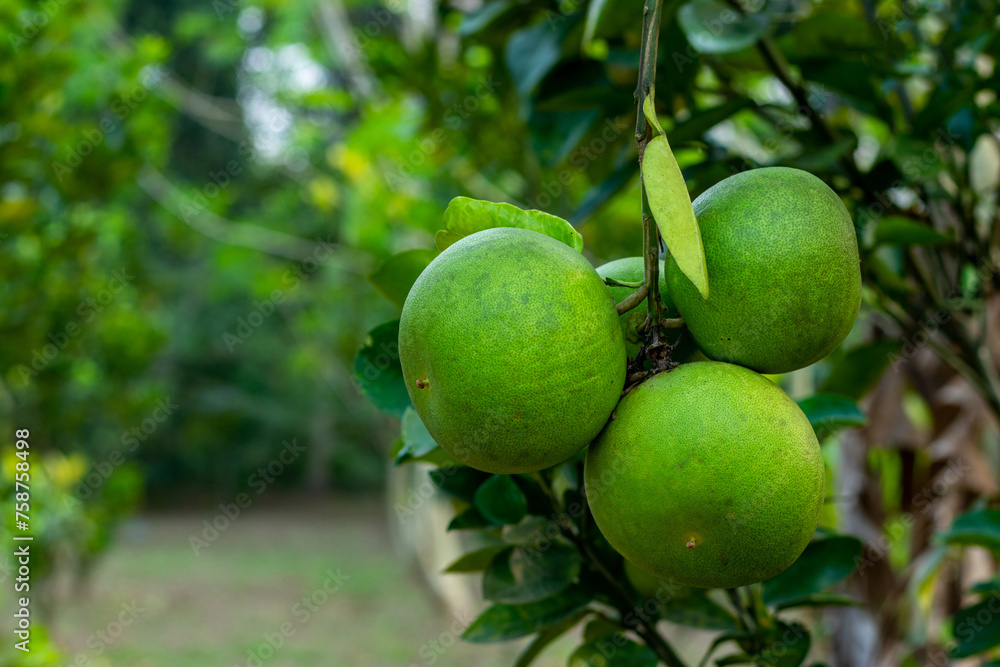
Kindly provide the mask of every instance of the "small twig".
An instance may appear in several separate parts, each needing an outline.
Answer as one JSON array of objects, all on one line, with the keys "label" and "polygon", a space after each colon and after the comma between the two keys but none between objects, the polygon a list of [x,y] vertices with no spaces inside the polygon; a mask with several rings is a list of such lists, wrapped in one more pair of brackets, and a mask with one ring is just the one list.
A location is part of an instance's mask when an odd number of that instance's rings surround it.
[{"label": "small twig", "polygon": [[637,307],[648,295],[648,286],[643,283],[635,292],[619,303],[617,304],[616,308],[619,315],[623,314]]}]

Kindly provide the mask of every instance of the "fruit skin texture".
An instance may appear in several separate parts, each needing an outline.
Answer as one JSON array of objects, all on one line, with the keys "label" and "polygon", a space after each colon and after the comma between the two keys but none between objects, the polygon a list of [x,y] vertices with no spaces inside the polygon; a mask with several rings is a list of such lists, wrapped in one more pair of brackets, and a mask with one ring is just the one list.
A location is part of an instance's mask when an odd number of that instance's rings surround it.
[{"label": "fruit skin texture", "polygon": [[817,177],[797,169],[774,167],[751,170],[729,177],[703,193],[693,204],[705,248],[709,278],[709,298],[706,302],[672,259],[666,264],[670,293],[700,349],[710,358],[739,364],[763,373],[781,373],[808,366],[836,349],[853,327],[860,306],[861,280],[857,242],[849,213],[835,193]]},{"label": "fruit skin texture", "polygon": [[596,522],[608,541],[627,559],[652,575],[677,584],[707,588],[732,588],[772,578],[792,564],[806,547],[817,525],[824,498],[825,473],[819,445],[808,420],[796,404],[776,385],[750,370],[730,364],[709,361],[686,364],[653,377],[630,391],[621,401],[612,420],[588,451],[585,469],[586,492]]},{"label": "fruit skin texture", "polygon": [[493,473],[520,473],[536,471],[563,461],[582,449],[599,433],[619,399],[625,377],[625,348],[614,302],[600,277],[584,257],[560,242],[536,232],[512,228],[496,228],[470,235],[448,248],[427,267],[410,290],[401,315],[399,341],[400,360],[410,399],[435,441],[452,456],[470,467]]},{"label": "fruit skin texture", "polygon": [[[619,316],[625,341],[627,355],[630,360],[638,353],[641,341],[641,328],[647,316],[647,300],[643,300],[637,307]],[[625,282],[638,282],[644,280],[644,261],[642,257],[626,257],[606,263],[595,270],[601,278],[611,278]],[[680,316],[669,295],[663,263],[661,260],[658,283],[664,317],[675,318]],[[634,290],[626,287],[608,286],[616,303],[620,302],[632,294]],[[666,339],[671,345],[679,335],[679,329]]]}]

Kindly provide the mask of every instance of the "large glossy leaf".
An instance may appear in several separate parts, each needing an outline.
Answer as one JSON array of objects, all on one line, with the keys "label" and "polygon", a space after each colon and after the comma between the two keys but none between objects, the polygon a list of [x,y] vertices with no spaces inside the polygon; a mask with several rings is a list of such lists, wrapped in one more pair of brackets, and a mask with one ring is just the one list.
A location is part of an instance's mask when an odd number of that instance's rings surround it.
[{"label": "large glossy leaf", "polygon": [[568,588],[580,572],[581,558],[577,549],[552,542],[544,551],[531,546],[509,548],[497,554],[486,569],[483,578],[483,594],[486,599],[505,604],[522,604],[542,600]]},{"label": "large glossy leaf", "polygon": [[780,605],[804,598],[820,592],[851,574],[856,565],[855,560],[860,556],[862,547],[860,540],[847,536],[837,536],[812,542],[792,565],[782,573],[764,582],[763,600],[769,605]]},{"label": "large glossy leaf", "polygon": [[475,643],[484,643],[505,641],[533,634],[547,627],[555,625],[573,616],[586,607],[592,598],[590,593],[580,588],[571,588],[559,594],[537,602],[520,605],[493,605],[475,620],[463,634],[464,640]]},{"label": "large glossy leaf", "polygon": [[941,536],[948,544],[963,545],[975,545],[985,547],[1000,555],[1000,511],[991,509],[973,510],[955,519],[950,529]]},{"label": "large glossy leaf", "polygon": [[709,296],[709,288],[707,266],[699,226],[695,217],[686,184],[665,136],[661,135],[652,139],[646,147],[642,163],[642,173],[649,205],[664,241],[682,273],[692,282],[706,300]]},{"label": "large glossy leaf", "polygon": [[382,262],[368,278],[375,289],[398,308],[401,309],[412,286],[421,273],[436,255],[436,251],[424,249],[413,249],[394,255]]},{"label": "large glossy leaf", "polygon": [[864,426],[867,422],[867,418],[855,402],[848,398],[841,396],[825,394],[819,394],[797,402],[805,414],[821,442],[843,428]]},{"label": "large glossy leaf", "polygon": [[720,54],[736,52],[753,45],[766,33],[769,23],[767,15],[762,12],[752,13],[742,13],[721,0],[690,0],[679,8],[677,18],[681,27],[693,47],[701,53]]},{"label": "large glossy leaf", "polygon": [[485,516],[498,524],[516,524],[526,516],[527,510],[527,499],[524,493],[509,475],[493,475],[476,490],[474,497],[475,507]]},{"label": "large glossy leaf", "polygon": [[450,573],[465,573],[480,572],[486,569],[495,556],[502,551],[509,548],[504,545],[496,545],[483,548],[463,555],[446,568],[443,572]]},{"label": "large glossy leaf", "polygon": [[528,667],[547,646],[571,629],[591,612],[585,609],[572,615],[560,623],[550,626],[539,632],[537,637],[531,642],[519,656],[514,667]]},{"label": "large glossy leaf", "polygon": [[1000,645],[1000,594],[994,594],[976,604],[958,611],[953,620],[953,634],[958,644],[951,650],[951,656],[955,658],[962,658],[981,653],[994,647]]},{"label": "large glossy leaf", "polygon": [[856,347],[847,351],[835,361],[830,373],[820,388],[820,392],[826,394],[835,394],[858,400],[873,388],[887,368],[897,359],[902,343],[898,341],[880,341]]},{"label": "large glossy leaf", "polygon": [[463,237],[488,229],[502,227],[510,227],[526,229],[547,235],[581,252],[583,248],[582,236],[566,221],[556,216],[537,210],[524,210],[510,204],[490,202],[463,197],[456,197],[450,203],[444,215],[445,230],[439,231],[435,237],[435,242],[442,251]]},{"label": "large glossy leaf", "polygon": [[875,240],[876,244],[901,245],[921,245],[926,246],[954,244],[954,239],[939,232],[928,225],[900,216],[889,216],[880,220],[875,231]]},{"label": "large glossy leaf", "polygon": [[443,492],[467,503],[472,503],[476,492],[480,485],[490,477],[489,473],[482,472],[465,466],[460,466],[429,471],[429,475],[433,483]]},{"label": "large glossy leaf", "polygon": [[591,667],[598,665],[605,667],[656,667],[658,663],[658,658],[650,649],[629,639],[622,634],[613,634],[596,638],[580,646],[571,656],[568,663],[569,667]]},{"label": "large glossy leaf", "polygon": [[399,359],[398,337],[399,331],[399,321],[395,320],[378,326],[369,332],[368,338],[355,359],[355,379],[360,390],[381,410],[401,419],[406,411],[412,405],[407,392]]}]

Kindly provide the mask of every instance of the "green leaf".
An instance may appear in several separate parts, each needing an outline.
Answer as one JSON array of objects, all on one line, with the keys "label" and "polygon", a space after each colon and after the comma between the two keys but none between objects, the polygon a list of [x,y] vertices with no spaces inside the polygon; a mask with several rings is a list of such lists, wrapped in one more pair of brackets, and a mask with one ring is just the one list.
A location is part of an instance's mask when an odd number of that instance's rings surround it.
[{"label": "green leaf", "polygon": [[665,133],[658,119],[655,109],[655,89],[651,88],[650,92],[645,98],[643,102],[643,113],[648,123],[654,127],[659,135],[663,135]]},{"label": "green leaf", "polygon": [[369,281],[377,291],[397,307],[401,309],[410,290],[417,278],[436,255],[436,251],[424,249],[413,249],[392,256],[380,263],[373,273],[368,276]]},{"label": "green leaf", "polygon": [[715,54],[733,53],[753,45],[765,34],[769,25],[768,17],[763,13],[741,13],[721,0],[691,0],[680,7],[677,16],[678,22],[694,49],[702,53]]},{"label": "green leaf", "polygon": [[[703,134],[714,127],[737,113],[754,105],[752,100],[743,98],[729,101],[708,109],[700,110],[685,121],[679,123],[668,133],[673,145],[679,145],[701,139]],[[727,169],[726,174],[732,175]]]},{"label": "green leaf", "polygon": [[485,516],[498,524],[518,524],[527,514],[527,499],[524,493],[509,475],[493,475],[476,490],[474,497],[475,507]]},{"label": "green leaf", "polygon": [[571,656],[568,663],[568,667],[591,667],[598,665],[605,667],[656,667],[658,663],[658,658],[650,649],[631,640],[621,633],[612,635],[606,635],[588,642],[579,647]]},{"label": "green leaf", "polygon": [[483,548],[466,554],[462,556],[455,561],[444,570],[445,573],[467,573],[484,571],[496,555],[502,551],[509,548],[504,545],[497,545]]},{"label": "green leaf", "polygon": [[581,252],[583,248],[582,236],[566,220],[537,210],[524,210],[510,204],[490,202],[463,197],[456,197],[450,203],[444,214],[445,230],[439,231],[435,237],[435,242],[440,250],[444,250],[455,242],[466,236],[491,228],[508,227],[526,229],[547,235]]},{"label": "green leaf", "polygon": [[963,658],[984,652],[1000,644],[1000,599],[1000,595],[994,594],[976,604],[958,611],[953,620],[953,634],[958,643],[950,652],[952,658]]},{"label": "green leaf", "polygon": [[480,485],[489,477],[489,473],[485,473],[465,466],[458,466],[433,470],[428,473],[432,481],[442,492],[469,503],[473,503],[475,494]]},{"label": "green leaf", "polygon": [[576,22],[564,19],[558,26],[553,26],[547,20],[543,20],[512,33],[508,39],[505,50],[505,61],[515,85],[516,90],[524,105],[531,94],[542,80],[562,57],[562,40],[566,32]]},{"label": "green leaf", "polygon": [[826,394],[838,394],[858,401],[872,389],[892,362],[899,359],[898,354],[902,346],[901,341],[879,341],[856,347],[847,351],[834,362],[830,373],[820,388],[820,392]]},{"label": "green leaf", "polygon": [[641,26],[644,0],[590,0],[587,10],[585,26],[582,41],[582,47],[586,50],[595,37],[616,36],[631,26]]},{"label": "green leaf", "polygon": [[528,667],[543,650],[556,639],[572,628],[584,618],[589,615],[590,611],[585,609],[574,614],[565,620],[541,631],[532,643],[528,645],[518,658],[514,667]]},{"label": "green leaf", "polygon": [[437,448],[437,444],[431,436],[417,413],[411,406],[405,410],[402,420],[401,437],[404,443],[394,459],[397,465],[405,462],[409,459],[424,456]]},{"label": "green leaf", "polygon": [[946,543],[956,545],[975,545],[985,547],[1000,555],[1000,511],[991,509],[982,509],[969,512],[956,518],[948,531],[941,536]]},{"label": "green leaf", "polygon": [[587,605],[592,598],[591,594],[580,588],[571,588],[558,595],[537,602],[519,605],[493,605],[475,620],[463,634],[465,640],[474,643],[500,642],[529,635],[548,627],[556,625],[575,615]]},{"label": "green leaf", "polygon": [[715,663],[719,667],[731,665],[748,664],[753,664],[753,658],[745,653],[738,654],[733,654],[716,660]]},{"label": "green leaf", "polygon": [[638,161],[628,160],[617,168],[602,182],[589,188],[583,195],[571,217],[571,222],[577,224],[585,220],[630,184],[634,175],[639,171]]},{"label": "green leaf", "polygon": [[663,603],[662,608],[662,618],[673,623],[680,625],[711,630],[737,630],[736,618],[728,611],[707,596],[705,591],[694,589],[687,589],[692,592],[688,596],[678,595]]},{"label": "green leaf", "polygon": [[491,528],[495,528],[497,524],[491,520],[485,517],[474,507],[470,507],[452,519],[447,528],[448,531],[457,530],[471,530]]},{"label": "green leaf", "polygon": [[370,399],[375,406],[393,416],[402,418],[407,408],[412,406],[406,387],[399,359],[398,337],[399,333],[399,321],[395,320],[378,326],[369,332],[368,338],[355,359],[355,379],[361,392]]},{"label": "green leaf", "polygon": [[912,245],[933,246],[954,244],[954,239],[941,233],[929,226],[908,218],[897,216],[889,216],[880,220],[875,231],[875,243],[880,244],[908,246]]},{"label": "green leaf", "polygon": [[502,532],[502,539],[509,544],[514,545],[519,545],[532,544],[545,536],[545,531],[552,525],[552,521],[546,517],[535,515],[529,515],[516,525],[504,525]]},{"label": "green leaf", "polygon": [[467,37],[475,34],[481,31],[493,23],[504,14],[514,7],[514,3],[509,0],[496,0],[485,4],[477,10],[463,15],[462,20],[457,31],[460,36]]},{"label": "green leaf", "polygon": [[997,576],[989,580],[979,582],[972,586],[970,590],[971,592],[981,594],[1000,592],[1000,576]]},{"label": "green leaf", "polygon": [[497,554],[486,569],[483,578],[483,594],[486,599],[503,604],[522,604],[542,600],[565,590],[579,574],[582,560],[576,549],[553,542],[544,552],[532,546],[509,548]]},{"label": "green leaf", "polygon": [[667,247],[683,274],[693,283],[704,298],[708,299],[709,291],[707,266],[699,228],[684,179],[666,137],[661,135],[652,139],[646,147],[642,163],[642,172],[649,205]]},{"label": "green leaf", "polygon": [[533,149],[544,166],[553,167],[561,163],[575,150],[601,113],[599,109],[543,112],[536,109],[531,115],[528,125]]},{"label": "green leaf", "polygon": [[784,572],[764,582],[763,600],[769,605],[775,606],[793,600],[801,599],[820,592],[838,582],[852,573],[856,567],[855,559],[860,557],[862,546],[860,540],[847,536],[838,536],[811,542],[795,562]]},{"label": "green leaf", "polygon": [[779,621],[776,628],[770,635],[764,649],[754,657],[753,665],[770,665],[776,667],[797,667],[805,662],[811,646],[811,638],[807,629],[799,623],[786,623]]},{"label": "green leaf", "polygon": [[817,593],[811,595],[786,601],[775,606],[777,611],[793,608],[805,607],[846,606],[857,606],[861,604],[852,598],[843,595],[828,593]]},{"label": "green leaf", "polygon": [[798,402],[799,406],[805,414],[821,442],[843,428],[864,426],[867,422],[867,417],[854,401],[842,396],[823,394],[818,394]]}]

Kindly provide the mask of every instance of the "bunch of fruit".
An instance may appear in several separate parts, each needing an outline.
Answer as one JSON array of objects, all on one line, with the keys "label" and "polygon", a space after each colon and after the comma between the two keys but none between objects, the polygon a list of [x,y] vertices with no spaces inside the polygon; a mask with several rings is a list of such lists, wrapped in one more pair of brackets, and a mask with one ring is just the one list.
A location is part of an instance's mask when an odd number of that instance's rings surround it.
[{"label": "bunch of fruit", "polygon": [[[628,359],[638,352],[646,316],[644,306],[619,316],[615,305],[632,291],[620,284],[643,280],[642,258],[628,258],[594,269],[582,255],[546,234],[503,226],[472,234],[452,244],[423,271],[405,301],[399,328],[400,360],[411,401],[435,441],[456,460],[482,471],[508,474],[534,472],[562,462],[588,447],[584,485],[594,518],[608,541],[633,565],[664,580],[695,587],[737,587],[773,577],[793,563],[811,540],[824,499],[824,467],[816,436],[803,412],[774,382],[758,373],[783,373],[808,366],[836,349],[851,329],[860,307],[861,281],[857,243],[850,215],[836,194],[815,176],[789,168],[764,168],[733,175],[702,194],[693,204],[707,281],[693,282],[674,249],[665,263],[659,290],[665,316],[681,316],[703,360],[683,363],[624,391]],[[659,224],[665,215],[649,197]]]}]

